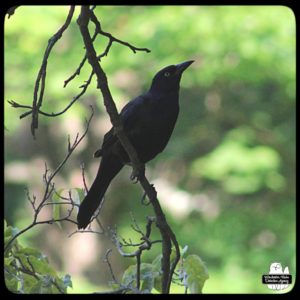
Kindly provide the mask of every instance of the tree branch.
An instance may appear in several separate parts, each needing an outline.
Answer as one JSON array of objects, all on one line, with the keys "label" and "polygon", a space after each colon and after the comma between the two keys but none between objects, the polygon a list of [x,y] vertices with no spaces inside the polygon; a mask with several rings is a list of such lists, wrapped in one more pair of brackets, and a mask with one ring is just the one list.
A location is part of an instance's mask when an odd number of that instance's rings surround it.
[{"label": "tree branch", "polygon": [[[123,130],[122,122],[114,102],[108,86],[107,78],[98,61],[98,58],[89,32],[88,25],[89,21],[92,20],[100,31],[100,23],[95,20],[95,15],[89,10],[88,6],[82,6],[80,14],[77,20],[79,26],[86,50],[86,54],[89,62],[93,69],[97,78],[97,87],[102,93],[104,104],[108,113],[116,135],[127,153],[132,163],[133,169],[132,178],[137,178],[142,186],[147,196],[152,204],[157,217],[156,222],[162,237],[162,248],[163,252],[162,267],[163,274],[162,279],[162,289],[163,293],[169,293],[172,275],[180,256],[177,251],[177,257],[170,271],[171,240],[175,245],[176,250],[179,249],[177,241],[172,231],[167,222],[164,214],[157,199],[157,194],[155,189],[149,182],[145,176],[145,167],[140,161],[137,153]],[[125,253],[124,252],[125,256],[131,256]]]},{"label": "tree branch", "polygon": [[[50,113],[45,112],[39,109],[38,112],[43,115],[49,117],[56,117],[63,114],[64,113],[83,95],[86,91],[91,82],[92,78],[94,74],[92,71],[87,81],[85,81],[85,84],[81,85],[80,88],[82,88],[82,91],[71,100],[71,101],[62,111],[55,113],[54,112]],[[11,104],[12,107],[17,108],[25,108],[30,109],[30,110],[20,115],[20,119],[21,119],[31,114],[33,110],[33,107],[28,105],[23,105],[16,102],[12,100],[8,100],[8,103]]]},{"label": "tree branch", "polygon": [[100,55],[98,57],[99,61],[103,56],[107,56],[108,53],[114,41],[120,44],[129,48],[135,53],[138,51],[144,51],[148,53],[151,52],[148,48],[139,48],[134,46],[115,37],[111,34],[107,32],[103,31],[101,25],[99,21],[95,15],[93,11],[90,10],[90,20],[94,23],[96,28],[96,32],[108,38],[109,40],[108,44],[104,52]]},{"label": "tree branch", "polygon": [[91,106],[92,112],[90,117],[87,122],[86,129],[80,137],[77,135],[72,145],[68,145],[68,152],[63,160],[54,171],[54,172],[48,175],[49,170],[45,163],[45,172],[43,177],[45,184],[45,188],[43,196],[39,204],[36,206],[36,199],[34,195],[32,200],[27,189],[27,197],[33,208],[34,214],[32,223],[20,231],[15,235],[12,238],[5,246],[4,251],[5,253],[9,249],[11,244],[13,243],[15,239],[29,230],[33,227],[40,224],[51,224],[56,222],[67,221],[77,225],[77,222],[69,218],[70,217],[74,208],[77,204],[76,205],[70,196],[70,202],[64,202],[64,204],[71,205],[71,209],[68,212],[67,216],[61,218],[55,219],[51,219],[42,221],[38,221],[38,217],[40,212],[45,206],[52,205],[62,204],[63,203],[50,202],[52,203],[47,202],[52,194],[56,192],[54,186],[53,179],[66,163],[69,158],[73,152],[77,147],[86,135],[87,134],[94,112]]},{"label": "tree branch", "polygon": [[[43,98],[45,86],[45,82],[47,65],[48,59],[52,49],[56,42],[61,38],[63,33],[68,27],[72,19],[74,12],[75,6],[71,6],[67,18],[65,22],[59,30],[49,39],[47,48],[46,48],[43,59],[42,64],[40,69],[35,83],[34,94],[32,109],[32,116],[31,131],[34,138],[35,138],[35,131],[38,127],[38,117],[40,108],[42,105]],[[41,88],[39,87],[41,82]]]}]

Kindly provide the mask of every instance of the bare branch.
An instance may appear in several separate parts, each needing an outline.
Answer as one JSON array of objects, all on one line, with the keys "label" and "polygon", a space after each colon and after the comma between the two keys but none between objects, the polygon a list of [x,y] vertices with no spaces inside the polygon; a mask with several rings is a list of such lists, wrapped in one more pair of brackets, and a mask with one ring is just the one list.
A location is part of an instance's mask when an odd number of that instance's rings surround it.
[{"label": "bare branch", "polygon": [[[70,102],[62,111],[55,113],[54,112],[50,113],[45,112],[39,109],[38,112],[42,115],[49,117],[56,117],[63,114],[64,113],[84,94],[85,94],[86,91],[91,82],[92,78],[94,74],[92,71],[87,81],[85,81],[85,84],[81,85],[80,88],[82,88],[82,91],[74,97],[73,98]],[[21,119],[31,114],[33,109],[33,107],[28,105],[23,105],[18,103],[13,100],[8,100],[8,103],[11,104],[12,107],[17,108],[24,108],[31,109],[21,115],[20,114],[20,119]]]},{"label": "bare branch", "polygon": [[52,224],[56,222],[68,221],[74,224],[78,223],[70,218],[73,210],[76,205],[70,197],[70,202],[65,202],[64,204],[71,205],[71,209],[68,210],[68,215],[58,219],[52,219],[41,221],[37,220],[40,212],[45,206],[52,205],[56,205],[59,203],[53,202],[49,203],[48,200],[52,194],[52,193],[56,193],[53,181],[54,178],[57,174],[62,168],[65,164],[73,152],[82,140],[86,135],[88,131],[94,112],[91,106],[92,111],[90,118],[86,122],[86,128],[81,136],[77,135],[74,142],[71,144],[69,141],[70,145],[69,150],[64,159],[54,171],[52,174],[48,175],[49,170],[45,162],[45,171],[43,175],[43,179],[45,183],[45,188],[44,193],[40,202],[37,206],[35,205],[36,201],[35,197],[31,199],[28,191],[27,196],[34,209],[34,214],[32,223],[16,234],[12,238],[6,245],[4,251],[6,252],[14,241],[18,237],[29,230],[33,227],[40,224]]},{"label": "bare branch", "polygon": [[82,163],[80,167],[81,167],[82,172],[82,176],[84,187],[86,193],[88,193],[88,190],[86,182],[85,175],[84,163]]},{"label": "bare branch", "polygon": [[33,194],[33,201],[31,197],[30,198],[29,189],[27,188],[25,188],[25,193],[26,191],[27,198],[31,205],[34,211],[35,209],[35,201],[36,199]]},{"label": "bare branch", "polygon": [[111,276],[114,283],[118,283],[118,282],[113,272],[111,264],[109,260],[109,255],[111,254],[112,250],[113,249],[108,249],[105,255],[105,259],[103,260],[106,264],[107,262],[108,267],[110,271]]},{"label": "bare branch", "polygon": [[[84,57],[75,71],[69,78],[64,81],[64,87],[66,87],[69,82],[73,80],[76,76],[80,74],[80,72],[87,59],[87,56],[86,53]],[[97,34],[97,30],[96,29],[93,35],[92,39],[93,43],[95,39],[96,38],[98,33]]]},{"label": "bare branch", "polygon": [[86,54],[80,63],[79,66],[76,70],[69,78],[64,81],[64,88],[66,87],[68,83],[72,80],[78,75],[80,74],[81,69],[85,63],[87,58],[86,56]]},{"label": "bare branch", "polygon": [[[40,69],[35,83],[34,94],[32,109],[32,116],[31,131],[34,138],[35,136],[35,131],[38,127],[38,120],[39,110],[42,105],[44,91],[45,87],[45,83],[47,64],[49,56],[53,47],[56,43],[62,36],[63,32],[67,29],[72,19],[74,12],[75,6],[71,6],[67,18],[65,22],[59,30],[49,39],[47,48],[46,48],[43,59],[42,64]],[[39,87],[41,82],[41,88]]]},{"label": "bare branch", "polygon": [[113,42],[116,42],[120,44],[129,48],[135,53],[138,51],[144,51],[148,53],[151,52],[149,49],[145,48],[139,48],[132,45],[127,42],[125,42],[113,36],[109,33],[102,30],[101,25],[99,21],[95,15],[93,11],[90,11],[90,17],[91,21],[95,24],[96,30],[96,32],[110,39],[107,46],[105,50],[102,54],[98,56],[98,60],[99,59],[102,57],[107,55]]}]

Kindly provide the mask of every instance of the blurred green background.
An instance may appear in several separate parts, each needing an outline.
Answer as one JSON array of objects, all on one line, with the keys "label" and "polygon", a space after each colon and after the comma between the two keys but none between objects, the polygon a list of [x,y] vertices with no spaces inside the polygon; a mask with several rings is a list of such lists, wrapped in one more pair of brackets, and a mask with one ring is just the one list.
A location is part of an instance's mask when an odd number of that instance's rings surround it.
[{"label": "blurred green background", "polygon": [[[150,181],[155,184],[161,204],[180,244],[189,246],[188,254],[198,254],[206,263],[210,277],[204,287],[203,293],[270,293],[267,287],[261,284],[261,275],[268,273],[271,262],[281,262],[295,276],[295,21],[292,10],[283,6],[99,6],[95,10],[104,30],[136,46],[151,48],[151,53],[140,52],[133,54],[130,49],[114,43],[108,56],[103,58],[101,63],[107,75],[113,96],[119,109],[129,100],[147,90],[154,74],[163,67],[192,59],[196,61],[184,74],[181,84],[180,114],[173,136],[164,152],[147,165],[147,174]],[[42,176],[45,161],[52,170],[60,163],[67,151],[67,134],[74,138],[77,132],[82,132],[90,112],[89,105],[93,104],[95,112],[90,131],[55,181],[57,189],[82,188],[80,163],[84,161],[88,184],[92,183],[99,161],[92,158],[110,124],[94,80],[85,95],[65,114],[56,118],[41,117],[36,141],[30,136],[30,118],[18,119],[23,110],[12,109],[6,100],[14,100],[23,104],[31,105],[34,84],[48,40],[64,21],[68,12],[68,6],[20,6],[10,19],[5,19],[5,217],[10,225],[22,228],[31,222],[32,212],[23,189],[27,186],[38,198],[43,192]],[[109,288],[110,273],[103,259],[107,248],[113,248],[111,260],[115,274],[119,279],[126,267],[135,262],[119,255],[108,237],[87,233],[68,236],[76,227],[63,223],[62,230],[56,225],[39,226],[21,237],[21,242],[40,249],[57,269],[72,276],[74,289],[69,292],[93,292]],[[75,70],[84,55],[83,44],[76,21],[79,11],[77,6],[72,24],[54,48],[49,60],[43,110],[49,112],[61,111],[80,90],[79,86],[88,78],[90,67],[86,64],[79,76],[64,89],[63,83]],[[138,238],[131,228],[131,211],[142,228],[147,215],[152,215],[151,208],[140,205],[142,189],[129,181],[131,169],[127,166],[116,178],[107,193],[101,219],[104,227],[117,225],[119,234],[126,238]],[[161,246],[157,245],[142,258],[149,263],[159,252]],[[100,36],[95,43],[99,54],[104,51],[108,39]],[[41,212],[42,219],[51,216],[51,210]]]}]

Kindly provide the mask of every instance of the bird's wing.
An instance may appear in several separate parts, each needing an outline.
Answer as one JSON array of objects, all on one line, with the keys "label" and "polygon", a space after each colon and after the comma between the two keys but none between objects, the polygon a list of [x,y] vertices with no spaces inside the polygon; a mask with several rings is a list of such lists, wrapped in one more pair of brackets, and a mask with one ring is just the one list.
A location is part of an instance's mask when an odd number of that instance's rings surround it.
[{"label": "bird's wing", "polygon": [[[135,98],[126,104],[121,111],[120,114],[123,124],[125,130],[130,136],[140,129],[137,125],[139,121],[143,116],[143,112],[145,109],[145,105],[147,102],[148,98],[146,95],[142,95]],[[104,151],[110,148],[118,139],[114,133],[114,129],[112,127],[104,136],[103,142],[102,144],[102,148],[98,150],[94,153],[94,157],[101,157]]]},{"label": "bird's wing", "polygon": [[146,95],[148,94],[144,94],[135,98],[124,106],[120,113],[125,131],[130,135],[133,131],[139,130],[139,126],[143,121],[145,117],[145,112],[149,112],[149,108],[150,98]]},{"label": "bird's wing", "polygon": [[98,149],[94,154],[94,157],[100,157],[102,156],[104,151],[108,149],[117,141],[117,137],[114,135],[114,131],[112,127],[104,136],[103,142],[102,144],[102,148]]}]

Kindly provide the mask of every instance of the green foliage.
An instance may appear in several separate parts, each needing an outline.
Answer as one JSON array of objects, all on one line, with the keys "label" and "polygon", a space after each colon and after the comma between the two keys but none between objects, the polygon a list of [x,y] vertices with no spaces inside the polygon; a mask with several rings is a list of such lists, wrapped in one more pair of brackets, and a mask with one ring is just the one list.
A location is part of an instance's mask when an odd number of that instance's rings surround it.
[{"label": "green foliage", "polygon": [[[201,293],[206,280],[209,278],[207,269],[201,258],[197,255],[185,255],[187,250],[187,245],[181,252],[181,259],[176,268],[175,273],[180,275],[173,275],[172,286],[177,285],[183,286],[190,293],[200,294]],[[140,268],[140,284],[142,293],[161,293],[161,283],[162,277],[161,266],[162,254],[160,254],[150,263],[141,263]],[[113,287],[116,289],[127,287],[132,291],[137,285],[137,265],[130,265],[123,274],[121,284]],[[171,260],[171,264],[175,258],[175,249],[172,249]]]},{"label": "green foliage", "polygon": [[[152,290],[154,286],[154,282],[155,278],[159,276],[159,272],[156,270],[152,264],[142,263],[141,262],[140,269],[141,291],[144,293],[150,293]],[[133,288],[137,286],[137,266],[135,265],[130,265],[125,271],[122,278],[121,285],[122,286],[131,287]]]},{"label": "green foliage", "polygon": [[[37,250],[33,248],[23,247],[16,239],[5,253],[4,261],[5,281],[6,286],[12,293],[31,294],[46,294],[67,293],[67,288],[72,286],[71,276],[67,274],[63,277],[59,276],[55,270],[50,265],[47,257],[42,254]],[[4,228],[5,246],[11,239],[15,235],[18,230],[10,226],[7,226],[6,221],[4,221]]]},{"label": "green foliage", "polygon": [[184,260],[183,265],[183,269],[186,274],[187,278],[187,286],[189,289],[190,293],[202,293],[202,291],[205,281],[209,278],[207,269],[204,263],[199,256],[195,255],[190,255]]},{"label": "green foliage", "polygon": [[279,174],[280,160],[280,156],[273,148],[262,145],[252,146],[247,144],[245,140],[248,136],[246,131],[241,128],[230,131],[226,136],[223,142],[209,154],[194,161],[192,165],[192,170],[196,176],[202,176],[213,180],[222,182],[223,187],[225,191],[231,194],[252,194],[265,187],[277,191],[283,188],[285,183],[284,178]]}]

